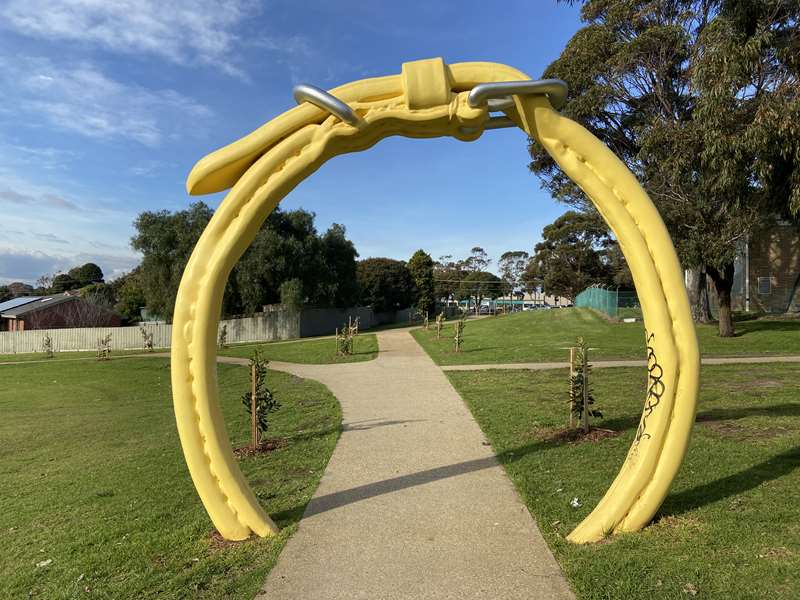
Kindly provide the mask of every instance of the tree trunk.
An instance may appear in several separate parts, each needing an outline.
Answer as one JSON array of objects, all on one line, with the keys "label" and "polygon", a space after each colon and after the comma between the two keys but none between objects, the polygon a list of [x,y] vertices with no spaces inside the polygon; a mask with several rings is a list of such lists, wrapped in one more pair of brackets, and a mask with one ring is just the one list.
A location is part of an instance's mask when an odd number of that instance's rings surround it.
[{"label": "tree trunk", "polygon": [[719,308],[719,333],[720,337],[733,337],[735,332],[732,316],[731,299],[731,293],[734,275],[734,267],[733,262],[725,265],[721,273],[715,267],[707,266],[706,271],[714,283],[718,298]]},{"label": "tree trunk", "polygon": [[687,288],[692,316],[693,320],[697,323],[709,323],[712,319],[710,308],[707,284],[707,277],[706,270],[702,267],[688,270],[689,278]]}]

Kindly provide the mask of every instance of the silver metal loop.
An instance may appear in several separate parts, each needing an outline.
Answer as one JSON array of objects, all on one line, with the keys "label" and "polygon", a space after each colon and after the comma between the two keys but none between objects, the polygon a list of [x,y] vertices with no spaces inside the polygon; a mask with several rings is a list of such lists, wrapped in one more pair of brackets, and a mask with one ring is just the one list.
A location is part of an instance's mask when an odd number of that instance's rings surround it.
[{"label": "silver metal loop", "polygon": [[476,85],[470,92],[468,98],[468,105],[474,108],[488,105],[491,111],[503,110],[510,107],[513,103],[512,95],[546,94],[553,108],[557,110],[563,106],[566,101],[568,88],[564,81],[556,79],[545,79],[543,80],[534,80],[484,83]]},{"label": "silver metal loop", "polygon": [[309,84],[299,84],[293,88],[293,94],[295,101],[299,104],[304,102],[308,102],[318,107],[331,113],[342,121],[354,126],[357,126],[363,121],[348,105],[323,89],[317,87]]}]

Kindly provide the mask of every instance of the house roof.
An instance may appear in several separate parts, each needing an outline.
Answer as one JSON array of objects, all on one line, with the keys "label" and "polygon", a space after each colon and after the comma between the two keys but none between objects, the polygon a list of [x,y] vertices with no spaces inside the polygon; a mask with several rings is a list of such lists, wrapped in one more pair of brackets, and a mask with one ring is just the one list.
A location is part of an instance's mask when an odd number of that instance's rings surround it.
[{"label": "house roof", "polygon": [[34,301],[26,303],[11,309],[0,311],[0,316],[3,317],[17,318],[33,312],[68,302],[78,300],[77,297],[65,295],[54,295],[56,296],[37,297]]},{"label": "house roof", "polygon": [[6,311],[40,299],[42,297],[36,296],[23,296],[21,297],[17,297],[0,303],[0,315]]}]

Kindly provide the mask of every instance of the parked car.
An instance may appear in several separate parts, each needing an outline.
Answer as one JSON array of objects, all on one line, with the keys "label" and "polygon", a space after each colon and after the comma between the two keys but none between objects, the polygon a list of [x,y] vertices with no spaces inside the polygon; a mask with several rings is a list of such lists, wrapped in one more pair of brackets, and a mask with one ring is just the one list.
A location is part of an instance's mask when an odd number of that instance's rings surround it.
[{"label": "parked car", "polygon": [[490,307],[487,305],[481,305],[479,309],[479,314],[483,315],[485,314],[487,315],[491,313]]}]

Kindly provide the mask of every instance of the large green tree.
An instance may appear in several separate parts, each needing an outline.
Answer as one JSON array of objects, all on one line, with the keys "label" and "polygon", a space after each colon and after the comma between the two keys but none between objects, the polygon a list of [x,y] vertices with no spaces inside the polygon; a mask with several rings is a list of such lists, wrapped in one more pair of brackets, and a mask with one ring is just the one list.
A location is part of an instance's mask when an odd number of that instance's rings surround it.
[{"label": "large green tree", "polygon": [[437,300],[449,301],[456,297],[460,283],[467,274],[463,261],[454,260],[452,255],[442,255],[433,265],[434,273],[435,295]]},{"label": "large green tree", "polygon": [[414,300],[414,283],[410,272],[405,262],[387,258],[369,258],[358,262],[357,273],[362,303],[378,312],[382,312],[402,309],[411,306]]},{"label": "large green tree", "polygon": [[146,306],[147,301],[141,281],[141,267],[139,265],[131,271],[113,281],[111,285],[114,287],[116,294],[116,301],[115,310],[121,314],[126,322],[137,322],[141,317],[141,309]]},{"label": "large green tree", "polygon": [[117,302],[117,288],[111,284],[103,282],[99,283],[94,283],[87,285],[80,289],[80,295],[83,299],[91,304],[110,310],[114,310]]},{"label": "large green tree", "polygon": [[149,211],[141,213],[134,222],[136,232],[131,241],[132,248],[143,255],[139,273],[139,280],[146,299],[146,307],[152,313],[171,320],[177,291],[184,268],[199,237],[210,220],[213,213],[212,209],[202,202],[195,202],[187,209],[173,213],[165,210],[153,212]]},{"label": "large green tree", "polygon": [[96,263],[88,262],[84,264],[73,268],[68,271],[67,274],[78,283],[80,287],[86,286],[92,284],[102,283],[104,280],[104,275],[102,270]]},{"label": "large green tree", "polygon": [[429,315],[435,310],[436,298],[436,293],[434,279],[434,263],[430,255],[420,249],[413,254],[408,263],[408,268],[415,286],[415,302],[417,309]]},{"label": "large green tree", "polygon": [[477,310],[484,299],[495,299],[508,292],[508,287],[502,279],[495,274],[485,271],[472,271],[465,276],[459,287],[458,295],[459,299],[472,299]]},{"label": "large green tree", "polygon": [[[335,224],[321,237],[314,228],[314,214],[303,210],[283,211],[277,208],[268,217],[229,278],[224,296],[223,313],[228,315],[260,311],[264,305],[281,302],[280,288],[284,282],[297,279],[301,284],[301,297],[310,304],[322,306],[348,306],[358,298],[355,265],[357,254],[352,243],[346,238],[344,226]],[[169,319],[172,314],[180,278],[194,246],[213,215],[213,211],[200,201],[183,211],[171,212],[165,211],[141,213],[135,222],[137,233],[132,240],[132,247],[142,253],[142,261],[137,276],[137,284],[143,292],[148,310]]]},{"label": "large green tree", "polygon": [[335,223],[322,235],[321,244],[324,270],[317,286],[317,291],[314,301],[317,305],[344,307],[354,306],[358,301],[359,292],[356,271],[358,254],[353,243],[346,236],[346,230],[343,225]]},{"label": "large green tree", "polygon": [[466,271],[475,272],[485,271],[492,262],[487,253],[481,246],[476,246],[470,249],[470,255],[461,263]]},{"label": "large green tree", "polygon": [[532,286],[541,285],[547,294],[567,297],[573,300],[580,291],[593,284],[613,285],[618,269],[627,269],[627,265],[617,265],[611,260],[610,252],[616,245],[605,224],[595,211],[568,211],[543,228],[542,241],[535,246],[535,251],[522,278]]},{"label": "large green tree", "polygon": [[[703,270],[712,278],[719,301],[719,335],[734,335],[730,299],[737,243],[756,233],[776,216],[800,209],[800,113],[798,80],[800,3],[795,0],[587,0],[582,3],[582,18],[586,25],[574,35],[559,58],[546,69],[544,76],[562,78],[570,85],[570,96],[562,111],[583,124],[610,147],[638,175],[659,208],[672,235],[684,266]],[[539,147],[531,143],[531,168],[558,200],[585,207],[586,197]]]},{"label": "large green tree", "polygon": [[51,289],[51,293],[58,294],[73,290],[82,287],[82,283],[73,278],[72,276],[67,273],[62,273],[57,275],[53,279]]},{"label": "large green tree", "polygon": [[298,278],[302,283],[303,296],[313,303],[317,293],[317,285],[323,273],[322,250],[318,234],[314,226],[314,214],[303,210],[283,211],[278,209],[272,212],[235,269],[232,277],[241,300],[241,309],[247,313],[259,311],[264,305],[281,303],[280,287],[283,282]]},{"label": "large green tree", "polygon": [[530,258],[528,253],[523,251],[507,251],[501,255],[498,264],[499,271],[502,278],[507,284],[509,297],[512,297],[514,292],[522,282],[521,280],[529,262]]}]

